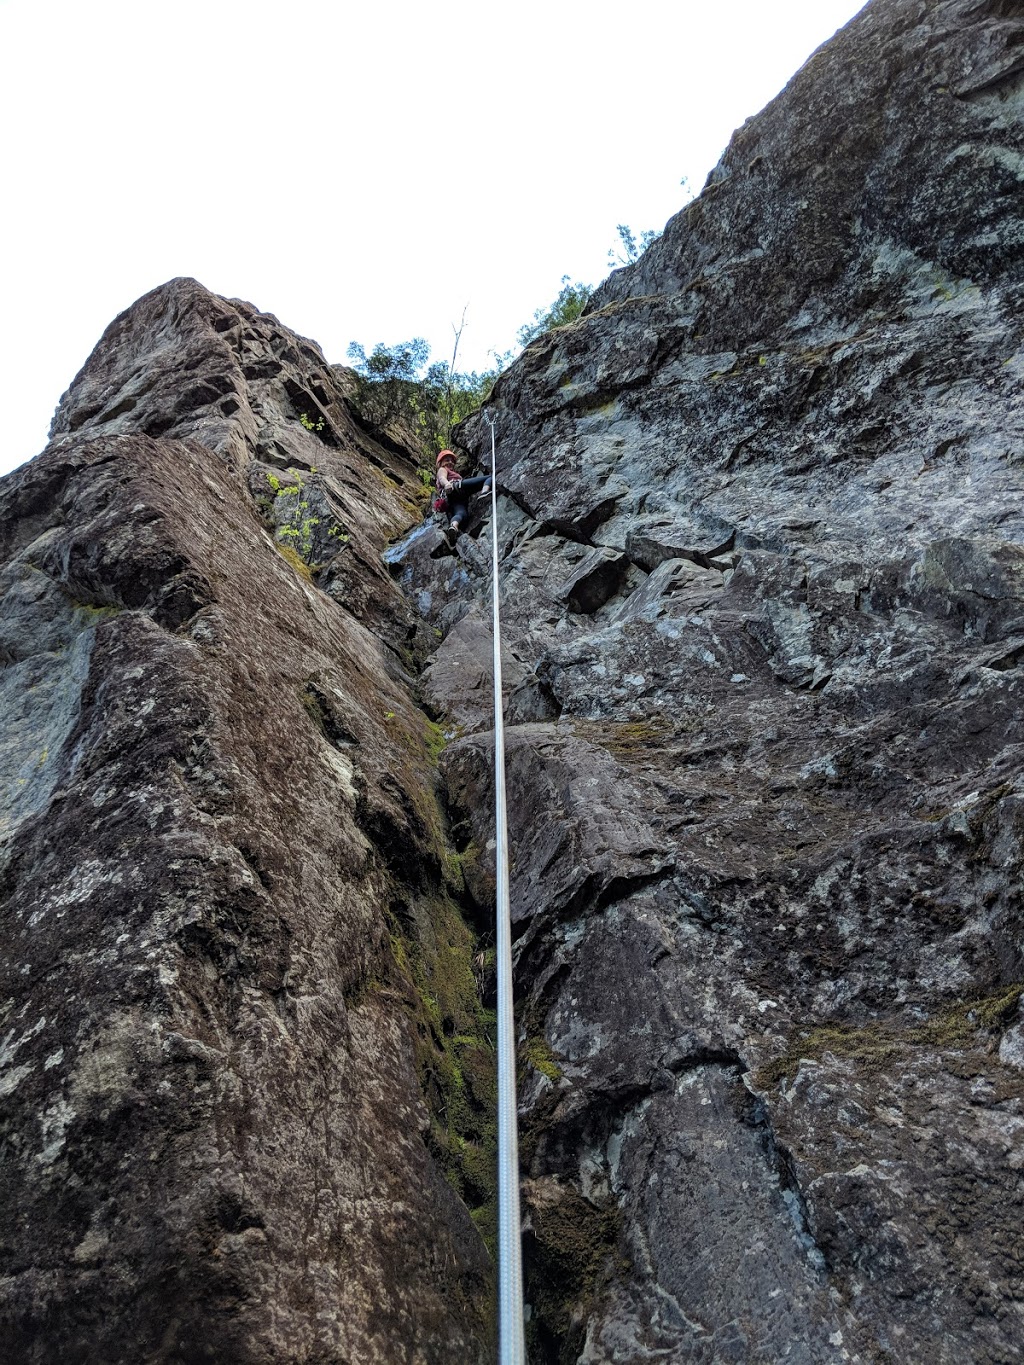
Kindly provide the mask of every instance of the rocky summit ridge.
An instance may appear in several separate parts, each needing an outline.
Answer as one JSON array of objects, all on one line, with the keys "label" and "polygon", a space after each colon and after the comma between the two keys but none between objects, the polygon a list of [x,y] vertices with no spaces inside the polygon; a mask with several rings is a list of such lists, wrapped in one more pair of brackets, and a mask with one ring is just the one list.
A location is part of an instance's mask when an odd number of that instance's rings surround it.
[{"label": "rocky summit ridge", "polygon": [[[1024,1358],[1024,912],[1024,694],[1024,8],[1015,0],[872,0],[731,143],[707,185],[636,265],[611,275],[579,322],[535,340],[498,382],[489,404],[498,435],[522,1160],[530,1362],[1012,1362]],[[0,483],[0,687],[8,720],[0,740],[0,891],[4,904],[0,1321],[11,1361],[489,1362],[493,1349],[492,755],[487,566],[480,509],[454,555],[440,558],[408,433],[362,426],[351,375],[268,315],[179,279],[148,294],[113,323],[62,401],[44,454]],[[457,433],[466,463],[489,459],[489,429],[473,417]]]}]

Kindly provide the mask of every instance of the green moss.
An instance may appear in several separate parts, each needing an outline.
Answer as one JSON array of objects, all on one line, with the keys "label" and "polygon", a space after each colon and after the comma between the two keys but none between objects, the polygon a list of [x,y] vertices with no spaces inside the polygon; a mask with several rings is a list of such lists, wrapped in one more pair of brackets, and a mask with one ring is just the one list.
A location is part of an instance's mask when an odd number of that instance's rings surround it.
[{"label": "green moss", "polygon": [[432,765],[436,767],[439,763],[440,757],[449,740],[449,736],[442,726],[436,722],[427,720],[425,724],[426,746],[428,758]]},{"label": "green moss", "polygon": [[121,614],[124,608],[116,606],[99,606],[75,602],[75,610],[81,620],[88,625],[95,625],[104,620],[110,619]]},{"label": "green moss", "polygon": [[[108,605],[100,606],[80,600],[67,590],[66,585],[58,585],[67,601],[75,613],[76,623],[79,627],[88,628],[97,626],[103,621],[120,615],[126,608]],[[35,564],[28,566],[37,572],[41,572]]]},{"label": "green moss", "polygon": [[494,898],[494,877],[482,864],[482,851],[476,842],[471,842],[462,852],[449,848],[445,849],[443,855],[443,877],[446,885],[453,895],[460,896],[467,893],[476,905],[490,904]]},{"label": "green moss", "polygon": [[369,997],[386,989],[386,985],[377,975],[366,975],[359,978],[343,990],[342,995],[347,1009],[356,1010],[363,1006]]},{"label": "green moss", "polygon": [[404,708],[387,725],[388,741],[395,747],[392,770],[408,796],[412,808],[405,837],[414,839],[419,887],[395,882],[394,908],[388,925],[390,948],[389,989],[400,998],[408,1020],[415,1066],[431,1120],[426,1140],[437,1165],[470,1210],[493,1256],[496,1250],[491,1232],[495,1221],[497,1167],[495,1017],[480,1001],[477,972],[482,955],[478,937],[464,917],[460,906],[465,878],[462,864],[473,857],[472,847],[460,855],[451,846],[437,786],[437,763],[448,736],[442,726]]},{"label": "green moss", "polygon": [[983,1046],[987,1036],[1002,1030],[1017,1011],[1024,986],[1015,984],[989,996],[960,1002],[923,1023],[909,1027],[879,1021],[858,1029],[834,1024],[805,1031],[792,1041],[783,1055],[759,1069],[754,1078],[760,1089],[772,1086],[795,1073],[801,1059],[817,1060],[829,1053],[875,1070],[904,1055],[908,1049],[923,1048],[957,1051],[976,1050]]},{"label": "green moss", "polygon": [[374,464],[368,465],[368,472],[380,482],[389,490],[399,489],[399,483],[396,479]]},{"label": "green moss", "polygon": [[279,553],[286,561],[305,581],[312,583],[312,577],[311,566],[306,563],[291,545],[275,541],[275,547]]},{"label": "green moss", "polygon": [[574,1324],[587,1315],[588,1305],[592,1304],[612,1267],[621,1227],[621,1212],[616,1204],[598,1205],[587,1200],[572,1187],[546,1186],[531,1203],[529,1215],[531,1231],[526,1243],[526,1265],[530,1286],[530,1299],[540,1323],[562,1344],[561,1360],[575,1360],[583,1344],[575,1339]]},{"label": "green moss", "polygon": [[411,971],[405,947],[405,942],[401,934],[389,934],[389,940],[395,963],[400,973],[405,976],[409,976]]},{"label": "green moss", "polygon": [[441,861],[441,876],[452,895],[461,895],[466,888],[466,873],[461,862],[461,858],[455,849],[445,849]]},{"label": "green moss", "polygon": [[656,714],[646,718],[629,721],[612,721],[608,720],[590,721],[576,720],[573,726],[577,734],[591,742],[601,745],[616,757],[629,758],[661,744],[674,733],[672,724],[662,715]]},{"label": "green moss", "polygon": [[492,1258],[496,1259],[497,1235],[497,1203],[496,1198],[485,1204],[471,1210],[471,1216],[485,1244],[491,1252]]},{"label": "green moss", "polygon": [[577,1294],[593,1287],[605,1260],[615,1249],[622,1216],[617,1205],[599,1207],[568,1186],[558,1199],[531,1210],[531,1219],[538,1242],[543,1247],[546,1259],[559,1268],[558,1284]]},{"label": "green moss", "polygon": [[528,1038],[520,1049],[520,1060],[530,1066],[553,1082],[560,1080],[563,1073],[550,1047],[542,1036]]},{"label": "green moss", "polygon": [[496,1097],[495,1015],[480,1004],[475,968],[479,944],[453,900],[443,890],[417,906],[412,927],[407,931],[395,924],[390,940],[396,977],[401,981],[412,1033],[415,1063],[431,1117],[427,1140],[438,1166],[469,1208],[493,1256],[497,1252],[489,1231],[496,1218]]}]

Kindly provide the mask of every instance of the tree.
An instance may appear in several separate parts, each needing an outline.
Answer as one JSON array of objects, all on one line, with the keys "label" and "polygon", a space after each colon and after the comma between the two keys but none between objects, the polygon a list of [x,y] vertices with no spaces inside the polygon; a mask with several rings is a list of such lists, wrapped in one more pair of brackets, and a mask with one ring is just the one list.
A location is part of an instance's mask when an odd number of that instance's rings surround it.
[{"label": "tree", "polygon": [[483,404],[511,353],[495,357],[495,369],[482,372],[462,372],[457,369],[458,349],[465,322],[465,311],[461,323],[454,329],[455,337],[451,362],[430,362],[429,345],[421,337],[390,346],[379,342],[370,355],[356,342],[349,343],[348,354],[358,378],[355,401],[361,420],[372,433],[380,437],[395,421],[403,421],[415,434],[424,456],[433,456],[439,449],[450,446],[454,427]]},{"label": "tree", "polygon": [[608,255],[609,266],[614,269],[635,263],[646,250],[660,237],[660,233],[652,229],[642,230],[638,237],[627,224],[618,224],[616,229],[619,239],[618,247],[609,248]]},{"label": "tree", "polygon": [[562,288],[553,303],[546,308],[535,310],[533,321],[520,328],[517,334],[517,341],[522,348],[549,330],[566,325],[577,320],[581,315],[593,291],[591,286],[578,281],[572,282],[569,275],[564,275],[561,282]]},{"label": "tree", "polygon": [[429,453],[451,446],[453,428],[461,421],[479,408],[487,399],[497,375],[495,371],[479,372],[458,372],[448,362],[435,362],[428,369],[420,385],[415,402],[417,413],[417,428],[424,449]]},{"label": "tree", "polygon": [[429,346],[421,337],[389,346],[379,342],[368,357],[362,345],[352,341],[347,352],[358,378],[356,401],[361,417],[370,430],[379,435],[393,422],[403,415],[407,418],[414,414],[413,400],[420,373],[429,360]]},{"label": "tree", "polygon": [[[429,347],[422,337],[388,346],[380,342],[368,356],[363,346],[352,341],[347,352],[359,379],[355,402],[364,423],[373,434],[382,435],[389,425],[401,419],[416,433],[424,455],[431,456],[439,449],[450,446],[454,427],[486,402],[496,381],[515,353],[492,354],[495,368],[480,372],[462,372],[457,369],[459,347],[465,324],[465,308],[459,326],[453,324],[454,342],[451,360],[430,363]],[[533,320],[518,329],[517,340],[520,349],[547,332],[574,322],[581,317],[593,293],[592,287],[565,274],[555,301],[534,311]],[[617,224],[618,247],[608,250],[610,266],[633,264],[661,234],[647,229],[637,235],[627,224]]]}]

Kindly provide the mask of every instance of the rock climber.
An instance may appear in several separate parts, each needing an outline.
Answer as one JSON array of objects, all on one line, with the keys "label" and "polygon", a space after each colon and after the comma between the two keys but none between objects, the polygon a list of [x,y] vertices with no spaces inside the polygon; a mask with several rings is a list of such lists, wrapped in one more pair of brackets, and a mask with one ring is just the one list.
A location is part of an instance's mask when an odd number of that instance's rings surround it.
[{"label": "rock climber", "polygon": [[456,457],[453,451],[445,449],[439,452],[435,463],[437,496],[434,504],[435,510],[444,512],[451,517],[444,534],[449,546],[454,547],[468,514],[470,500],[475,492],[484,497],[490,490],[490,478],[487,474],[465,478],[456,469]]}]

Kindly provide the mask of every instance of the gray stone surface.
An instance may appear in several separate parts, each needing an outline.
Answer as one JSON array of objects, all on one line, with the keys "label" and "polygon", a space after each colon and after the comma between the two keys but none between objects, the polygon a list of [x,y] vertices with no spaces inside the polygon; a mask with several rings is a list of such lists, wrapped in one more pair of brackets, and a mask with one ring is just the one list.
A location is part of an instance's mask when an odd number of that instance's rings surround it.
[{"label": "gray stone surface", "polygon": [[[530,1365],[783,1361],[1002,1365],[1024,1358],[1024,1050],[1020,992],[1024,983],[1024,487],[1023,12],[1013,0],[875,0],[737,135],[706,187],[635,266],[611,276],[580,322],[536,340],[496,385],[511,834]],[[473,1146],[486,1185],[484,1128],[443,1148],[441,1114],[466,1099],[456,1013],[444,1016],[421,976],[427,949],[456,966],[467,931],[452,906],[487,912],[493,857],[486,508],[477,505],[455,554],[439,557],[400,438],[373,442],[351,417],[351,377],[265,314],[176,280],[117,319],[60,406],[47,452],[0,485],[0,690],[13,721],[0,743],[0,889],[4,899],[1,1321],[13,1360],[485,1361],[491,1357],[489,1263],[472,1220],[488,1210],[452,1152]],[[467,457],[486,459],[490,431],[474,418],[458,434]],[[485,998],[494,988],[485,943],[472,969]],[[474,1010],[473,973],[452,978]]]},{"label": "gray stone surface", "polygon": [[[409,1024],[410,980],[396,913],[430,924],[444,853],[425,724],[399,653],[411,626],[408,610],[380,558],[386,540],[410,524],[418,482],[411,459],[371,443],[349,416],[344,389],[314,348],[245,304],[217,299],[191,281],[172,281],[118,318],[62,402],[48,450],[0,484],[0,690],[7,721],[0,745],[0,892],[3,898],[0,1053],[0,1310],[4,1359],[13,1362],[490,1361],[490,1268],[482,1240],[426,1142],[433,1121],[419,1073],[430,1048]],[[312,433],[298,421],[314,395],[326,426]],[[322,512],[308,542],[279,534]],[[344,526],[345,539],[322,536],[325,522]]]},{"label": "gray stone surface", "polygon": [[[509,784],[523,1084],[528,1283],[536,1357],[554,1361],[1018,1361],[1023,1355],[1024,1106],[1018,1004],[1024,976],[1022,707],[1024,516],[1024,348],[1024,145],[1019,4],[874,0],[763,113],[740,128],[707,187],[635,266],[612,275],[579,322],[536,340],[496,386],[507,661],[511,662]],[[421,611],[443,636],[423,686],[466,730],[442,759],[452,791],[485,842],[491,796],[486,678],[472,694],[459,681],[466,620],[482,635],[487,566],[469,551],[446,582],[412,548],[405,564]],[[582,615],[551,587],[588,546],[630,561],[617,590]],[[488,458],[489,428],[472,418],[459,435],[470,456]]]}]

